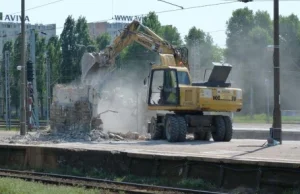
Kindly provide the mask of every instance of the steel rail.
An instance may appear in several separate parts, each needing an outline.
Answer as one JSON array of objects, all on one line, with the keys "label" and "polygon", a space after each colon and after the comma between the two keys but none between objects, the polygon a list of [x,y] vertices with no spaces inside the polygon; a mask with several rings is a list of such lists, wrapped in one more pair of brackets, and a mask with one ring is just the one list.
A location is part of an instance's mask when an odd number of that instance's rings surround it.
[{"label": "steel rail", "polygon": [[44,183],[51,184],[61,184],[71,186],[79,185],[77,186],[83,186],[87,188],[94,188],[107,190],[115,192],[117,191],[119,192],[121,191],[127,193],[141,193],[145,194],[146,193],[161,192],[165,193],[167,192],[178,193],[213,194],[225,194],[225,193],[209,191],[189,189],[169,187],[134,183],[124,182],[120,182],[102,179],[65,175],[49,173],[45,173],[25,171],[14,170],[4,169],[0,169],[0,177],[4,177],[17,178],[28,180],[36,180]]}]

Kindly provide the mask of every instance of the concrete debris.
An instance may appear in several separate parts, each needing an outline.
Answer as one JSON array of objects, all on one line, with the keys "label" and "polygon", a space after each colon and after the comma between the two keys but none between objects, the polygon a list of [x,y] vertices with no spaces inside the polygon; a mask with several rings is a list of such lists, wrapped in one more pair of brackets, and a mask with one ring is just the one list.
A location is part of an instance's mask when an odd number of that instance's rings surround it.
[{"label": "concrete debris", "polygon": [[139,138],[139,134],[136,132],[128,132],[125,134],[125,138],[137,140]]},{"label": "concrete debris", "polygon": [[53,144],[71,142],[92,142],[115,141],[138,140],[147,140],[151,138],[143,135],[140,135],[136,132],[129,132],[125,134],[120,133],[106,132],[102,130],[95,129],[93,130],[67,130],[56,132],[51,130],[45,131],[29,132],[24,136],[16,135],[9,137],[4,138],[0,138],[0,142],[8,143],[13,144]]}]

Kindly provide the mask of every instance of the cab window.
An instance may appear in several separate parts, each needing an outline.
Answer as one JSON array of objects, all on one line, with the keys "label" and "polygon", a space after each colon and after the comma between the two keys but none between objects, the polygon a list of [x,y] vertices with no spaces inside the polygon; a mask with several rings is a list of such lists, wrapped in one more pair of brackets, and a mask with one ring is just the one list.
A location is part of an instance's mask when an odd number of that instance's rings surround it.
[{"label": "cab window", "polygon": [[192,84],[191,83],[187,72],[183,71],[177,71],[178,79],[179,84],[188,85]]}]

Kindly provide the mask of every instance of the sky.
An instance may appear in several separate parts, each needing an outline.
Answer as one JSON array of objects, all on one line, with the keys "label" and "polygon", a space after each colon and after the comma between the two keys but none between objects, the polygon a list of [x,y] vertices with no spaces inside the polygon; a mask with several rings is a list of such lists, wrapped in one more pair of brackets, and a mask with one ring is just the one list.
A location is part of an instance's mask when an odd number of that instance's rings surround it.
[{"label": "sky", "polygon": [[[105,21],[110,19],[115,15],[124,15],[131,16],[135,15],[146,14],[152,11],[158,12],[168,10],[181,9],[157,0],[71,0],[45,0],[41,1],[35,0],[26,0],[25,4],[26,14],[29,18],[31,23],[51,24],[55,23],[57,27],[57,35],[60,34],[66,18],[71,15],[76,19],[80,16],[85,16],[88,22]],[[226,4],[202,7],[193,9],[186,9],[177,11],[161,13],[157,14],[162,25],[175,25],[183,38],[188,32],[190,28],[194,26],[206,32],[210,32],[215,43],[224,48],[226,44],[226,36],[225,31],[226,27],[226,23],[234,10],[241,8],[247,7],[255,12],[259,10],[268,11],[273,19],[273,4],[272,0],[267,0],[263,1],[259,0],[249,3],[245,3],[237,2]],[[167,1],[187,8],[189,7],[232,2],[231,0],[188,0],[184,1],[180,0],[165,0]],[[0,0],[0,12],[3,12],[3,15],[9,14],[20,15],[21,5],[21,0]],[[280,3],[280,14],[286,16],[295,13],[300,19],[300,14],[299,10],[300,4],[300,0],[296,1],[282,1]],[[42,7],[34,8],[38,6]]]}]

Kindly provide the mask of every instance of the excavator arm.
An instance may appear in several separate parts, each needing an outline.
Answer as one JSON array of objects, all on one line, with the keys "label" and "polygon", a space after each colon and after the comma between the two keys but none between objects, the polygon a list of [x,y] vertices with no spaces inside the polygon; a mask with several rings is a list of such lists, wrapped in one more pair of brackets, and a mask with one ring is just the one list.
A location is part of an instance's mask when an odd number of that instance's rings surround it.
[{"label": "excavator arm", "polygon": [[181,48],[177,48],[173,46],[169,43],[160,37],[155,33],[147,27],[137,21],[133,21],[117,36],[111,45],[107,46],[104,50],[99,53],[85,53],[82,59],[82,80],[85,80],[90,74],[98,71],[99,69],[113,67],[115,64],[115,59],[121,52],[125,48],[134,42],[138,43],[151,51],[159,53],[161,57],[161,64],[163,65],[167,64],[169,66],[185,66],[189,69],[188,62],[188,52],[185,47]]}]

